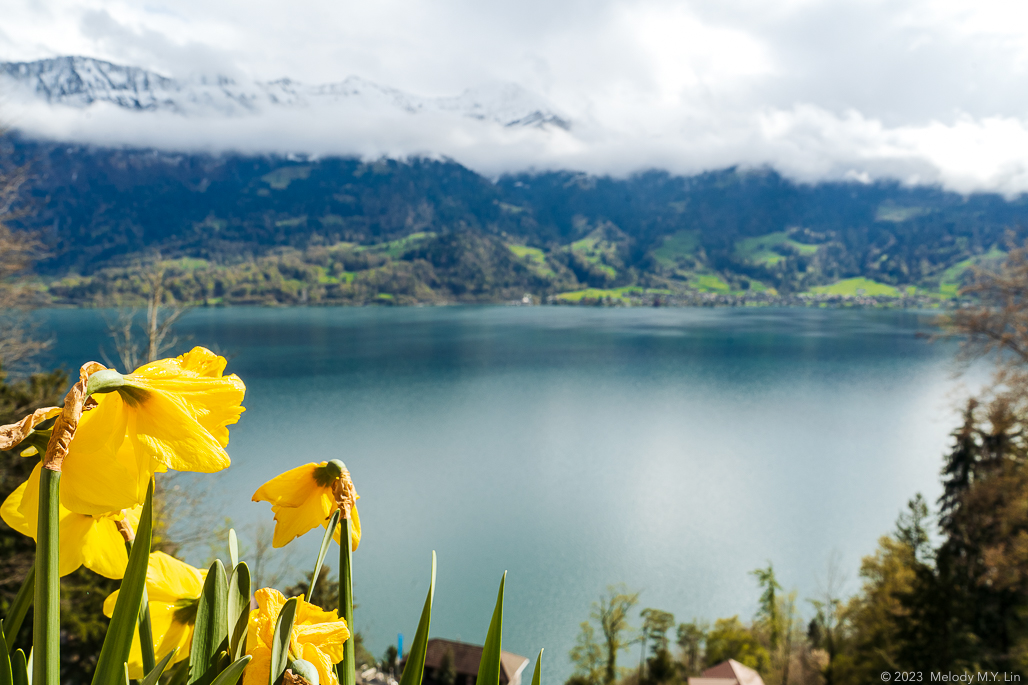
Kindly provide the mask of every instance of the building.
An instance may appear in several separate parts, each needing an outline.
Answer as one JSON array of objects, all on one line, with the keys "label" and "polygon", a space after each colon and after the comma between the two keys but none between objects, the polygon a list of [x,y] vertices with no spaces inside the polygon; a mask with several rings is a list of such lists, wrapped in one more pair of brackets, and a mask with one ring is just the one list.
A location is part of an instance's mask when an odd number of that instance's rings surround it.
[{"label": "building", "polygon": [[763,681],[758,672],[732,659],[730,659],[706,670],[698,677],[690,677],[687,685],[764,685]]},{"label": "building", "polygon": [[[449,653],[456,675],[453,685],[475,685],[480,661],[484,647],[440,638],[433,638],[428,641],[423,681],[424,685],[437,685],[440,672],[445,656]],[[522,673],[529,662],[528,658],[508,652],[501,651],[500,685],[521,685]]]}]

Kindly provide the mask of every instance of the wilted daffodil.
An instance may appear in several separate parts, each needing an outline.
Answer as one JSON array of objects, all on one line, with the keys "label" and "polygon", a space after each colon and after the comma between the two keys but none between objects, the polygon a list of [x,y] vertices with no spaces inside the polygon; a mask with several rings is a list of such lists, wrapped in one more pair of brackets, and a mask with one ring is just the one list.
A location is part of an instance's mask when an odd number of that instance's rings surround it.
[{"label": "wilted daffodil", "polygon": [[48,407],[39,409],[14,424],[0,426],[0,450],[6,451],[17,447],[17,455],[25,457],[40,455],[44,453],[50,436],[50,431],[56,418],[62,411],[61,407]]},{"label": "wilted daffodil", "polygon": [[[357,549],[361,536],[360,522],[355,502],[359,497],[355,492],[345,465],[339,459],[319,463],[310,463],[290,470],[274,478],[263,485],[253,494],[252,501],[270,501],[276,523],[272,545],[277,548],[306,533],[319,525],[327,527],[329,518],[337,508],[349,506],[352,525],[352,550]],[[340,543],[340,524],[334,533],[335,542]]]},{"label": "wilted daffodil", "polygon": [[89,377],[86,388],[97,405],[82,414],[63,465],[61,503],[77,513],[98,515],[110,511],[132,507],[143,502],[152,473],[170,470],[210,473],[226,468],[230,462],[225,449],[229,439],[228,426],[237,422],[243,410],[244,384],[236,375],[222,376],[227,360],[202,347],[197,347],[183,355],[146,364],[130,374],[123,375],[111,369],[96,370]]},{"label": "wilted daffodil", "polygon": [[[311,664],[317,673],[320,685],[338,685],[338,680],[333,666],[344,658],[344,644],[350,636],[350,632],[344,620],[340,619],[335,611],[325,611],[299,598],[289,645],[289,662],[308,662],[308,664],[298,663],[294,667],[287,663],[287,667],[296,672],[306,671]],[[253,656],[243,675],[243,685],[265,685],[269,682],[271,662],[271,646],[277,618],[287,599],[279,591],[269,588],[256,590],[255,597],[258,606],[250,612],[247,640],[247,654]],[[314,682],[308,677],[308,682]]]},{"label": "wilted daffodil", "polygon": [[[207,571],[197,569],[160,551],[150,553],[146,584],[155,652],[158,662],[173,650],[177,651],[171,663],[177,663],[188,658],[191,644],[198,605]],[[135,631],[128,663],[130,679],[138,679],[144,676],[139,633]],[[106,616],[112,617],[119,591],[114,591],[104,602],[103,611]]]},{"label": "wilted daffodil", "polygon": [[[107,512],[96,516],[74,513],[60,505],[59,510],[59,576],[68,575],[83,565],[95,572],[109,578],[118,579],[123,578],[128,559],[125,540],[118,526],[128,525],[133,531],[137,526],[142,506],[137,506],[123,511]],[[16,489],[6,500],[0,508],[0,518],[13,529],[32,538],[36,539],[39,502],[39,485],[41,465],[37,464],[28,480]]]}]

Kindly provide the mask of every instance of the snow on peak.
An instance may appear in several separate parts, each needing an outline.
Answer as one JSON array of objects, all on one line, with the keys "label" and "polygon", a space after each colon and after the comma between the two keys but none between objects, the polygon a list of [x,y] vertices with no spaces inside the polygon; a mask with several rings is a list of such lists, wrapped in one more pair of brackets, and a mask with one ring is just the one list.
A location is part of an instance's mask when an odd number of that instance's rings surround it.
[{"label": "snow on peak", "polygon": [[279,108],[297,107],[310,108],[335,103],[344,103],[379,108],[384,107],[412,115],[430,112],[491,122],[506,127],[571,128],[568,119],[557,114],[544,98],[512,83],[491,84],[470,89],[456,97],[420,97],[354,76],[337,83],[308,85],[286,78],[264,82],[239,83],[225,76],[201,77],[183,80],[168,77],[137,67],[121,65],[87,57],[66,56],[27,62],[0,62],[0,88],[29,100],[44,101],[52,105],[87,108],[96,103],[109,103],[128,110],[173,112],[182,115],[236,115],[257,114]]}]

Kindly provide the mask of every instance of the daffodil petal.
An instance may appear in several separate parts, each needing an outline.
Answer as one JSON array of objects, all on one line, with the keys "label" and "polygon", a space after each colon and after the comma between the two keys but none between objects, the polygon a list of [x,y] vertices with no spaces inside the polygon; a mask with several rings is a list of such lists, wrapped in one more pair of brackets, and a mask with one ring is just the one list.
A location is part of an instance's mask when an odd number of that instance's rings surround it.
[{"label": "daffodil petal", "polygon": [[262,617],[269,619],[258,624],[258,635],[260,642],[267,646],[271,646],[274,633],[274,624],[286,600],[283,594],[274,588],[265,588],[255,591],[255,600],[259,607],[251,612],[251,619],[255,612]]},{"label": "daffodil petal", "polygon": [[336,610],[325,610],[318,606],[304,601],[298,608],[296,615],[295,621],[297,625],[341,621]]},{"label": "daffodil petal", "polygon": [[272,507],[275,517],[276,524],[273,537],[273,547],[279,548],[296,538],[323,524],[330,515],[335,505],[326,488],[317,488],[304,503],[297,507],[289,507],[282,505],[276,505]]},{"label": "daffodil petal", "polygon": [[113,613],[120,590],[120,589],[114,591],[105,599],[102,610],[104,615],[109,618],[113,617]]},{"label": "daffodil petal", "polygon": [[304,644],[302,655],[304,659],[314,665],[315,669],[318,671],[320,683],[324,685],[338,685],[337,676],[333,667],[334,663],[329,656],[320,650],[312,644]]},{"label": "daffodil petal", "polygon": [[165,359],[141,367],[127,377],[128,381],[134,385],[151,389],[158,389],[182,399],[197,422],[223,446],[227,446],[229,436],[227,426],[236,423],[244,409],[241,404],[245,394],[245,386],[236,375],[222,376],[226,363],[225,359],[202,347],[197,347],[189,352],[174,359]]},{"label": "daffodil petal", "polygon": [[[185,631],[192,635],[192,628],[173,621],[175,609],[174,605],[163,602],[149,602],[148,606],[151,620],[151,626],[156,643],[154,647],[157,660],[162,660],[174,647],[179,647],[179,652],[173,660],[173,664],[188,657],[188,644],[184,652],[181,648],[182,636]],[[141,679],[145,674],[143,666],[138,630],[135,632],[128,662],[129,670],[129,678],[134,679]],[[113,614],[113,604],[111,608]]]},{"label": "daffodil petal", "polygon": [[151,601],[162,601],[172,603],[184,599],[198,599],[202,593],[203,585],[206,572],[195,568],[163,552],[155,551],[151,553],[147,573],[147,586],[148,596]]},{"label": "daffodil petal", "polygon": [[263,646],[259,646],[247,652],[252,658],[243,673],[242,681],[242,685],[267,685],[269,679],[271,667],[271,649]]},{"label": "daffodil petal", "polygon": [[76,513],[99,515],[112,511],[131,508],[144,500],[150,474],[144,468],[142,474],[138,460],[132,455],[132,446],[125,441],[132,421],[124,401],[117,393],[94,395],[99,403],[97,407],[83,415],[62,468],[61,502],[63,506]]},{"label": "daffodil petal", "polygon": [[133,630],[133,638],[127,663],[128,667],[129,678],[133,680],[141,679],[145,675],[142,662],[142,657],[141,642],[138,630]]},{"label": "daffodil petal", "polygon": [[[201,593],[205,572],[194,568],[160,551],[151,552],[147,573],[148,604],[155,643],[154,648],[157,659],[162,659],[173,650],[177,650],[172,663],[178,663],[188,657],[194,627],[192,623],[182,623],[175,617],[182,600],[198,600]],[[129,661],[130,677],[137,679],[143,676],[138,643]],[[117,589],[107,597],[102,610],[107,617],[112,616],[119,593]],[[127,512],[126,519],[132,512]]]},{"label": "daffodil petal", "polygon": [[322,489],[317,484],[314,477],[315,469],[328,463],[323,461],[321,464],[310,463],[291,469],[268,481],[255,492],[252,498],[253,502],[266,501],[274,505],[280,505],[288,507],[299,507],[309,498],[313,489]]},{"label": "daffodil petal", "polygon": [[[84,548],[85,542],[89,537],[94,524],[94,519],[86,515],[70,513],[59,521],[59,575],[63,577],[77,570],[84,562]],[[124,542],[122,541],[122,551],[124,552]]]},{"label": "daffodil petal", "polygon": [[38,463],[34,468],[28,480],[19,485],[6,499],[0,509],[0,518],[12,529],[35,540],[36,535],[38,516],[38,494],[39,472],[41,467]]},{"label": "daffodil petal", "polygon": [[[0,508],[0,518],[13,529],[35,540],[37,532],[39,497],[39,484],[41,465],[37,463],[28,480],[11,493]],[[83,564],[83,548],[90,535],[94,521],[93,517],[73,513],[59,505],[58,509],[59,561],[59,575],[63,577],[73,572]]]},{"label": "daffodil petal", "polygon": [[[124,539],[117,529],[115,519],[110,517],[94,518],[72,513],[66,520],[70,522],[80,517],[89,519],[87,530],[79,542],[68,542],[79,546],[82,564],[99,575],[114,579],[123,578],[128,561],[128,555]],[[62,553],[67,548],[62,543]]]},{"label": "daffodil petal", "polygon": [[[343,659],[343,646],[350,634],[345,622],[338,619],[335,611],[326,611],[307,603],[302,597],[298,599],[297,610],[290,638],[289,652],[312,663],[318,671],[322,685],[338,685],[332,664]],[[253,659],[244,673],[244,685],[262,685],[268,681],[270,666],[270,644],[273,636],[274,624],[286,598],[275,589],[265,588],[254,593],[258,607],[250,612],[247,652]]]},{"label": "daffodil petal", "polygon": [[303,646],[306,654],[306,645],[313,645],[329,657],[332,664],[342,660],[344,655],[344,644],[350,636],[350,632],[342,619],[325,623],[303,624],[294,625],[294,640],[297,645]]},{"label": "daffodil petal", "polygon": [[135,409],[135,425],[128,437],[137,447],[137,454],[151,458],[173,470],[212,473],[228,467],[230,463],[229,457],[220,443],[196,422],[182,400],[160,390],[148,391]]},{"label": "daffodil petal", "polygon": [[192,640],[194,625],[182,623],[174,619],[175,609],[174,605],[163,603],[151,602],[150,607],[152,623],[155,637],[160,636],[158,642],[155,646],[155,655],[158,660],[162,659],[173,650],[177,650],[171,663],[177,663],[188,658]]},{"label": "daffodil petal", "polygon": [[[352,551],[356,551],[359,545],[361,537],[361,526],[359,516],[356,505],[352,505],[351,512]],[[344,524],[341,520],[338,527],[337,527],[333,537],[336,544],[341,545],[341,537]],[[327,520],[323,525],[327,528]]]}]

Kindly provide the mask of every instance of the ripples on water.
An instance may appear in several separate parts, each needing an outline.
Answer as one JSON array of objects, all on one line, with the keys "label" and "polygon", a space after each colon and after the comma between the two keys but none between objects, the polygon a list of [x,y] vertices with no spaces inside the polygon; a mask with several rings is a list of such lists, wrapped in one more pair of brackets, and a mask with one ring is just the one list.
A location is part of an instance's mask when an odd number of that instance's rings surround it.
[{"label": "ripples on water", "polygon": [[[547,647],[547,682],[560,683],[571,673],[566,655],[593,601],[610,582],[642,590],[641,604],[673,611],[678,620],[754,614],[758,592],[747,572],[772,560],[783,585],[811,597],[831,555],[836,552],[854,590],[860,557],[871,552],[913,493],[938,497],[938,472],[959,399],[950,343],[929,343],[915,333],[927,330],[933,315],[907,312],[779,309],[647,309],[459,307],[451,308],[243,308],[196,310],[184,318],[180,331],[231,357],[230,368],[247,382],[247,411],[231,436],[232,468],[217,477],[224,511],[240,528],[271,515],[266,506],[249,503],[249,495],[266,479],[301,462],[337,457],[348,463],[358,487],[365,536],[355,557],[357,622],[376,654],[403,631],[411,640],[426,588],[431,549],[439,551],[439,573],[433,635],[482,642],[501,574],[508,569],[504,647],[530,657]],[[104,342],[104,326],[97,311],[54,311],[40,315],[57,337],[52,360],[74,369]],[[320,536],[313,534],[277,553],[302,570],[311,565]]]}]

